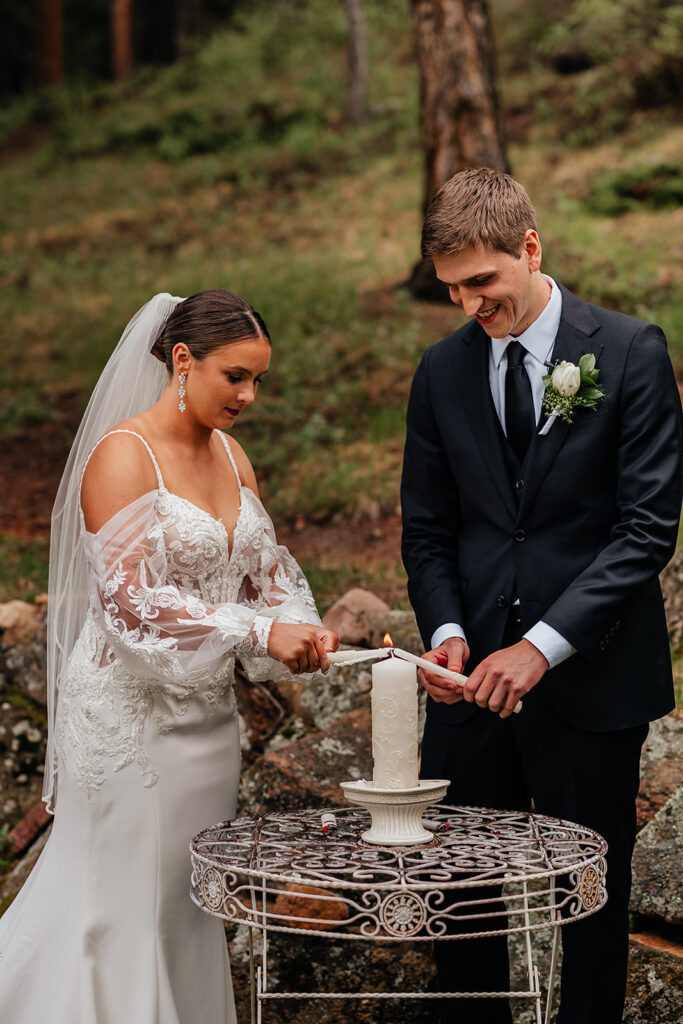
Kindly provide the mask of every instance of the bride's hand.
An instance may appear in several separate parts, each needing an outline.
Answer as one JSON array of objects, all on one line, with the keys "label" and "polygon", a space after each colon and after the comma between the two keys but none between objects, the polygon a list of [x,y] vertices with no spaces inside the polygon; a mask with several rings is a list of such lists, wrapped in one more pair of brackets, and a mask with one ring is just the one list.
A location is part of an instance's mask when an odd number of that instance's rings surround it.
[{"label": "bride's hand", "polygon": [[336,650],[339,645],[337,634],[323,627],[310,624],[299,625],[274,622],[271,627],[268,645],[268,652],[271,657],[281,661],[293,675],[321,670],[325,673],[329,667],[327,653]]}]

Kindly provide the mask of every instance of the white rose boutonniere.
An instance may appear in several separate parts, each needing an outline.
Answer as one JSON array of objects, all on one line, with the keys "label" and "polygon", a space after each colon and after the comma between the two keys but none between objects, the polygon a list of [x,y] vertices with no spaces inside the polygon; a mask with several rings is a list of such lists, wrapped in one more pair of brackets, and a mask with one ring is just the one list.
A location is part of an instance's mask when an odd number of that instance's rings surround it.
[{"label": "white rose boutonniere", "polygon": [[562,361],[555,368],[550,376],[550,382],[553,388],[563,397],[572,396],[579,390],[581,382],[581,377],[580,368],[569,362]]},{"label": "white rose boutonniere", "polygon": [[580,358],[578,366],[566,361],[557,363],[550,374],[544,376],[543,381],[546,387],[542,405],[549,418],[539,434],[544,435],[548,433],[557,418],[562,418],[566,423],[572,424],[576,409],[581,407],[595,409],[599,401],[607,397],[598,384],[599,371],[595,367],[595,356],[589,352]]}]

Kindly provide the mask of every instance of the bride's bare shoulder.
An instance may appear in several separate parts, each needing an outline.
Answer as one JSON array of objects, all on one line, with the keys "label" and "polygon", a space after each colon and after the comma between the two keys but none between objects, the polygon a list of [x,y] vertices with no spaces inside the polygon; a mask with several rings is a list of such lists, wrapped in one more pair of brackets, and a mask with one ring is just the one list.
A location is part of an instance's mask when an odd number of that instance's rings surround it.
[{"label": "bride's bare shoulder", "polygon": [[142,440],[133,431],[135,427],[127,422],[106,435],[100,440],[92,452],[84,473],[81,491],[81,503],[88,532],[95,533],[118,512],[144,494],[157,488],[157,477],[150,455]]}]

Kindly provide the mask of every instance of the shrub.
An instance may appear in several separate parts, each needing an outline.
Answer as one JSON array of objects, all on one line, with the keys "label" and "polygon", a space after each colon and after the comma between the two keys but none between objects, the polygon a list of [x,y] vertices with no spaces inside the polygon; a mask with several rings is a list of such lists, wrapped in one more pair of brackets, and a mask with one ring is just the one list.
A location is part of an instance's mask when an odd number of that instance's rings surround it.
[{"label": "shrub", "polygon": [[593,141],[606,131],[620,129],[633,111],[679,103],[683,82],[683,3],[679,0],[576,0],[564,17],[547,28],[539,44],[539,52],[561,74],[571,76],[571,84],[562,97],[569,106],[568,112],[575,142]]},{"label": "shrub", "polygon": [[683,205],[683,167],[677,164],[658,163],[650,166],[639,166],[607,172],[600,174],[593,184],[589,199],[589,207],[597,213],[613,216],[639,208],[658,209]]}]

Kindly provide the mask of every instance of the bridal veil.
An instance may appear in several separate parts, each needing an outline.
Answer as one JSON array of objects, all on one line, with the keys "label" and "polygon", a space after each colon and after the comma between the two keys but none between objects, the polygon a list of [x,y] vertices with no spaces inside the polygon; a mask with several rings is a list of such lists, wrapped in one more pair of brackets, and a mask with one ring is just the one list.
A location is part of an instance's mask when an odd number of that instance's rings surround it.
[{"label": "bridal veil", "polygon": [[54,811],[57,788],[57,763],[55,743],[56,711],[60,685],[71,651],[83,625],[88,608],[88,582],[86,562],[81,535],[80,490],[81,479],[88,456],[98,439],[117,424],[147,409],[159,399],[167,383],[167,370],[163,363],[151,354],[150,349],[172,311],[184,299],[160,292],[143,306],[128,323],[93,392],[74,440],[58,490],[52,514],[49,568],[47,633],[48,738],[43,793],[48,810]]}]

